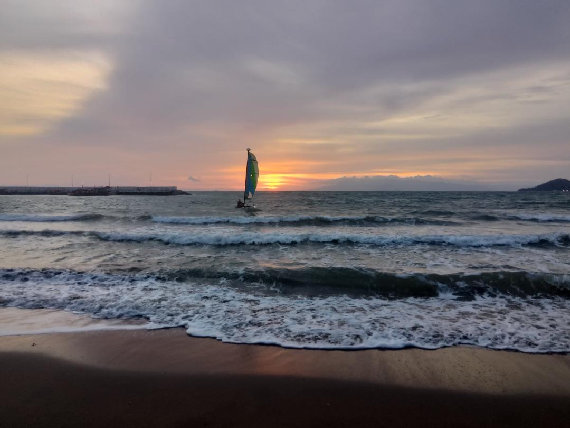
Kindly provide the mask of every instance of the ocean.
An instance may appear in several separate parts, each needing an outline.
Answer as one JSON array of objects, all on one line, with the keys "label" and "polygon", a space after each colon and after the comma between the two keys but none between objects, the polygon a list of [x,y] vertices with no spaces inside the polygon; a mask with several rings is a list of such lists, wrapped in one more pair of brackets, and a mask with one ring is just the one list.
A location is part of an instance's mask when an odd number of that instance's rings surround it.
[{"label": "ocean", "polygon": [[464,345],[538,353],[570,351],[570,195],[566,193],[538,192],[257,192],[255,212],[234,208],[241,192],[196,192],[190,195],[79,197],[57,196],[0,196],[0,307],[65,310],[105,319],[138,320],[143,328],[184,327],[190,336],[211,337],[227,342],[272,344],[291,348],[342,349],[395,349],[413,347],[428,349]]}]

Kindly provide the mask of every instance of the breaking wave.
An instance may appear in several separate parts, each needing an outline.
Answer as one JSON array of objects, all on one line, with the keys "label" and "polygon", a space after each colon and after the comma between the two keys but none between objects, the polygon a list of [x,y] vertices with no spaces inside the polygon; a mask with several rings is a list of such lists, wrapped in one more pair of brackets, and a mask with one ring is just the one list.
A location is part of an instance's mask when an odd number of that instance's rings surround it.
[{"label": "breaking wave", "polygon": [[372,295],[390,298],[419,297],[435,297],[443,293],[451,293],[459,299],[469,300],[481,295],[492,294],[504,294],[522,297],[535,296],[548,297],[557,296],[570,298],[570,275],[535,273],[512,271],[489,272],[474,274],[397,274],[365,269],[341,267],[307,267],[298,269],[272,268],[229,272],[212,269],[182,269],[156,274],[154,278],[160,280],[181,282],[199,278],[234,280],[277,287],[283,292],[320,293],[345,293],[351,295]]},{"label": "breaking wave", "polygon": [[551,246],[560,247],[570,247],[570,234],[561,233],[518,235],[416,235],[392,235],[329,233],[288,233],[279,231],[272,233],[250,232],[222,233],[210,232],[146,233],[126,233],[91,231],[74,231],[52,230],[33,231],[29,230],[0,230],[0,236],[13,237],[32,235],[48,237],[70,235],[93,237],[103,241],[126,242],[159,242],[170,245],[202,245],[225,246],[250,245],[293,245],[313,243],[318,244],[386,246],[393,245],[399,246],[422,245],[468,247],[510,247],[533,246],[547,247]]},{"label": "breaking wave", "polygon": [[[287,347],[329,349],[397,348],[414,347],[432,349],[462,344],[475,345],[495,349],[511,349],[526,352],[570,352],[570,309],[569,300],[555,293],[544,298],[537,295],[521,295],[517,293],[494,293],[497,283],[520,282],[539,287],[568,290],[568,276],[500,272],[471,278],[460,275],[447,278],[429,277],[420,281],[435,282],[439,294],[437,298],[426,296],[395,299],[373,296],[352,296],[345,294],[312,295],[272,293],[252,284],[243,288],[232,287],[224,280],[199,281],[190,272],[178,272],[194,279],[183,280],[157,275],[122,275],[68,271],[0,269],[1,306],[13,306],[32,309],[47,308],[85,313],[97,318],[120,319],[142,318],[148,320],[148,328],[184,327],[190,335],[211,337],[233,343],[269,343]],[[485,293],[474,292],[468,300],[458,292],[461,288],[474,289],[488,287]],[[398,277],[388,274],[365,272],[364,275],[386,275],[386,281],[399,281]],[[457,290],[449,291],[449,283],[455,283]],[[313,276],[315,272],[305,272],[300,275]]]},{"label": "breaking wave", "polygon": [[501,294],[520,297],[562,297],[570,299],[570,274],[533,273],[514,271],[487,272],[475,274],[398,274],[367,269],[340,267],[313,267],[293,269],[280,268],[248,269],[230,271],[207,268],[178,269],[144,274],[124,275],[49,269],[38,270],[28,269],[0,269],[0,282],[21,282],[50,280],[56,278],[83,283],[103,284],[111,282],[154,280],[160,282],[191,282],[198,279],[234,281],[233,285],[246,284],[264,285],[281,293],[312,295],[345,294],[356,296],[380,296],[391,299],[414,297],[420,298],[436,297],[446,293],[460,300],[471,300],[478,296]]},{"label": "breaking wave", "polygon": [[392,224],[425,225],[454,225],[461,224],[455,222],[414,217],[389,218],[378,216],[355,216],[351,217],[317,216],[294,216],[264,217],[170,217],[154,216],[151,220],[158,223],[175,224],[202,225],[221,224],[250,225],[270,225],[293,226],[327,226],[332,225],[361,226],[372,226]]},{"label": "breaking wave", "polygon": [[[423,226],[459,226],[463,224],[461,220],[462,215],[449,211],[427,211],[412,212],[426,217],[413,215],[396,217],[388,217],[373,215],[351,216],[326,216],[322,215],[290,216],[229,216],[225,217],[217,216],[189,217],[153,216],[145,214],[134,217],[124,216],[109,216],[97,213],[71,214],[0,214],[0,222],[68,222],[97,221],[105,219],[154,223],[180,225],[253,225],[266,226],[270,225],[279,226],[315,226],[319,227],[334,226],[364,226],[368,227],[398,225]],[[466,215],[466,219],[484,222],[492,222],[502,220],[509,220],[535,222],[539,223],[554,222],[566,223],[570,221],[570,216],[556,213],[504,214],[479,213]],[[447,219],[431,218],[428,216],[445,217]],[[448,218],[458,216],[453,220]]]}]

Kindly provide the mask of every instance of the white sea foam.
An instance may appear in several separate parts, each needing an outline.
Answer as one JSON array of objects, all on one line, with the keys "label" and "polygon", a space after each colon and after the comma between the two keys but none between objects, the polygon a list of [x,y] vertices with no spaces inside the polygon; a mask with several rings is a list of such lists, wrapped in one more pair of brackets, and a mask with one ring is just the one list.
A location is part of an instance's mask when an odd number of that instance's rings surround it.
[{"label": "white sea foam", "polygon": [[321,232],[304,233],[290,232],[279,229],[268,232],[225,230],[220,231],[211,229],[188,231],[164,232],[141,229],[123,233],[119,232],[112,232],[73,230],[15,230],[0,230],[0,235],[9,236],[27,235],[56,236],[91,236],[104,241],[133,242],[158,241],[166,244],[183,245],[209,245],[218,246],[241,245],[267,245],[274,244],[289,245],[307,243],[336,244],[356,244],[378,246],[397,245],[395,246],[426,245],[468,247],[491,247],[495,246],[516,247],[527,245],[546,244],[558,246],[565,246],[570,238],[568,234],[562,232],[542,234],[536,234],[514,235],[510,234],[490,235],[469,235],[435,234],[426,235],[402,234],[395,235],[365,232],[361,233]]},{"label": "white sea foam", "polygon": [[417,347],[431,349],[460,344],[468,344],[497,349],[511,349],[527,352],[570,352],[570,301],[561,298],[545,299],[521,299],[507,296],[479,297],[471,301],[461,301],[450,295],[441,295],[437,298],[411,298],[396,300],[376,298],[352,298],[342,295],[322,297],[267,295],[252,287],[242,290],[227,287],[220,283],[191,283],[163,282],[148,278],[65,272],[54,276],[31,273],[15,280],[0,279],[4,304],[27,308],[49,308],[86,313],[99,318],[122,318],[143,317],[149,319],[151,328],[184,326],[190,335],[213,337],[226,342],[245,343],[268,343],[297,348],[352,349]]},{"label": "white sea foam", "polygon": [[429,224],[446,225],[459,224],[456,222],[419,218],[406,216],[402,217],[387,217],[371,215],[349,216],[305,215],[290,215],[286,216],[258,216],[252,217],[232,216],[220,217],[216,216],[190,217],[172,217],[156,216],[152,217],[152,221],[157,223],[174,224],[201,225],[229,224],[236,225],[277,225],[290,226],[297,225],[316,226],[335,225],[339,224],[346,225],[369,225],[402,224],[412,225],[421,224]]},{"label": "white sea foam", "polygon": [[389,245],[412,245],[416,244],[447,245],[462,247],[518,246],[532,244],[547,243],[557,245],[568,235],[563,233],[538,234],[526,235],[392,235],[372,234],[322,233],[290,233],[281,231],[263,232],[238,232],[234,231],[222,233],[215,231],[202,231],[171,233],[117,233],[89,232],[102,240],[115,241],[132,241],[136,242],[151,241],[159,241],[167,244],[188,245],[257,245],[280,244],[285,245],[305,243],[361,244],[382,246]]}]

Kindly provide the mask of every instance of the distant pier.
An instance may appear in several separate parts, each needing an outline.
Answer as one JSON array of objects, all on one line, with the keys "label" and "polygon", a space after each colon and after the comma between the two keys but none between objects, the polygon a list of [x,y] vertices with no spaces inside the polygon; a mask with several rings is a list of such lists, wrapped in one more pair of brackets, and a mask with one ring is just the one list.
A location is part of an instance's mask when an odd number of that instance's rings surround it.
[{"label": "distant pier", "polygon": [[141,187],[133,186],[98,186],[94,187],[74,186],[63,187],[47,186],[0,186],[0,195],[62,195],[85,196],[129,195],[148,195],[163,196],[188,194],[187,192],[180,190],[175,186],[145,186]]}]

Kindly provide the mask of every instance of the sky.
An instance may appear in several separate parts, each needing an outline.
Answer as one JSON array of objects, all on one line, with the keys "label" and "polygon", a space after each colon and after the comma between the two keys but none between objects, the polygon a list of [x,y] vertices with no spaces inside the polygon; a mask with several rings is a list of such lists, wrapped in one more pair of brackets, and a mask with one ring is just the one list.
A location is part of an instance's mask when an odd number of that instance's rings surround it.
[{"label": "sky", "polygon": [[452,0],[254,1],[0,0],[0,185],[106,185],[110,175],[113,185],[170,185],[197,190],[241,190],[248,146],[259,159],[260,175],[258,190],[390,190],[471,189],[514,190],[557,178],[570,178],[570,6],[567,0],[494,0],[462,1]]}]

